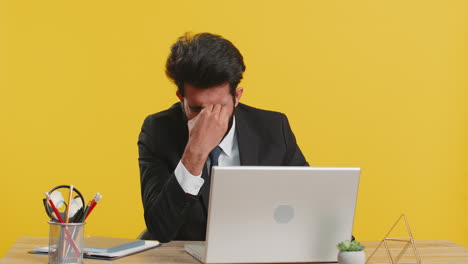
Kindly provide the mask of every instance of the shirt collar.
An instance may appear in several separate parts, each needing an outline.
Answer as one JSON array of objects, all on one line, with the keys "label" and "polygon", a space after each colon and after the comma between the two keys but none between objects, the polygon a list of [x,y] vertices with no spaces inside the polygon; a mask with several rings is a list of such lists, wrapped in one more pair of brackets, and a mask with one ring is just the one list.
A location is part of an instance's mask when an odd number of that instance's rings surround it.
[{"label": "shirt collar", "polygon": [[233,150],[234,146],[235,134],[235,127],[236,125],[235,116],[233,116],[233,120],[232,125],[228,133],[224,138],[219,145],[219,146],[228,157],[231,157]]}]

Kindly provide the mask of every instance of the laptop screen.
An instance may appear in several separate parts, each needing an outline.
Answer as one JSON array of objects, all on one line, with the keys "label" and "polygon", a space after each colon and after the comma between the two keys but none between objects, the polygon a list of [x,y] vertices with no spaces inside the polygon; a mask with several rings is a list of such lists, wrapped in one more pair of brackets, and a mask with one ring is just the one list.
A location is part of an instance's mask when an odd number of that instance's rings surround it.
[{"label": "laptop screen", "polygon": [[214,167],[212,173],[205,257],[205,263],[305,262],[336,261],[338,252],[336,245],[341,241],[351,239],[360,173],[360,168],[277,167],[241,166],[237,167]]}]

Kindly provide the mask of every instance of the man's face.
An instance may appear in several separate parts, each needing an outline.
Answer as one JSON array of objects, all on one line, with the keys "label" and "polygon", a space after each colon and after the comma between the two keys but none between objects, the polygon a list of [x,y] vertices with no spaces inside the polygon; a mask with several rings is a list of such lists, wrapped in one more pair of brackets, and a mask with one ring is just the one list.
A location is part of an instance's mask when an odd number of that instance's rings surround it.
[{"label": "man's face", "polygon": [[184,91],[185,95],[181,97],[181,94],[177,93],[178,98],[179,98],[183,105],[185,114],[189,120],[195,118],[202,109],[208,105],[213,105],[220,104],[229,109],[231,117],[232,116],[234,109],[238,104],[240,97],[242,96],[243,88],[237,88],[234,100],[230,92],[229,83],[225,83],[220,85],[211,87],[204,89],[198,89],[188,83],[184,83]]}]

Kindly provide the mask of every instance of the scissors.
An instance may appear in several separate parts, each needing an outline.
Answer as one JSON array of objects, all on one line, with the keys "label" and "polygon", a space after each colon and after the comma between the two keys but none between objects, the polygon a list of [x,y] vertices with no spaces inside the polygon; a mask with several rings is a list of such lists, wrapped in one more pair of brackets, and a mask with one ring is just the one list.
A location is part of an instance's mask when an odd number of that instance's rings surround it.
[{"label": "scissors", "polygon": [[[69,205],[68,203],[68,199],[70,192],[70,185],[60,185],[55,187],[48,192],[50,198],[59,212],[62,219],[65,219],[66,213],[68,208],[69,214],[68,218],[70,223],[80,222],[84,211],[84,205],[85,201],[83,195],[75,188],[73,188],[72,199]],[[49,217],[54,221],[58,222],[58,219],[52,207],[49,203],[47,198],[44,198],[43,201],[46,212]]]}]

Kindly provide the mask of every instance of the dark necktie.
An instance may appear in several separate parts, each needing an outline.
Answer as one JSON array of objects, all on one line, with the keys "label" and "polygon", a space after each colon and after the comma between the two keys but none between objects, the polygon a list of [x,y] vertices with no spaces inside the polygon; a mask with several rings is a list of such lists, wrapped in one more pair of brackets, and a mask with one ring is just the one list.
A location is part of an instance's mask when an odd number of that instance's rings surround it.
[{"label": "dark necktie", "polygon": [[212,150],[209,155],[210,160],[210,164],[205,180],[204,188],[202,190],[202,200],[204,204],[206,212],[207,214],[208,210],[209,192],[211,181],[211,170],[213,166],[218,166],[219,164],[218,160],[222,150],[222,149],[218,146]]},{"label": "dark necktie", "polygon": [[216,146],[210,153],[209,155],[210,159],[210,169],[209,173],[211,173],[211,168],[214,166],[218,166],[219,164],[218,162],[220,154],[221,154],[222,150],[219,146]]}]

